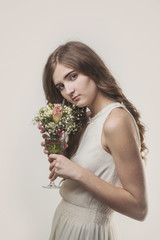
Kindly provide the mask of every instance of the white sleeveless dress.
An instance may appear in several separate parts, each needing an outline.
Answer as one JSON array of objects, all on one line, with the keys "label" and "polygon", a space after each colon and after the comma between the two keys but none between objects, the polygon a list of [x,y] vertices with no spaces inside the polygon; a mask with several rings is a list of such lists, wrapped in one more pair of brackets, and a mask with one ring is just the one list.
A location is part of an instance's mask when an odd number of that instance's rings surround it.
[{"label": "white sleeveless dress", "polygon": [[[75,181],[67,179],[63,183],[60,192],[62,199],[56,210],[54,215],[50,237],[49,240],[117,240],[115,227],[112,216],[114,211],[96,198],[80,184]],[[116,102],[110,104],[105,107],[96,115],[90,119],[86,129],[81,139],[80,144],[76,152],[71,159],[71,160],[85,168],[103,180],[116,186],[121,187],[121,184],[117,173],[112,155],[106,152],[101,145],[101,135],[104,122],[109,114],[114,108],[123,107],[132,117],[138,133],[139,139],[139,148],[140,146],[140,140],[139,131],[135,120],[131,114],[126,108],[123,103]]]}]

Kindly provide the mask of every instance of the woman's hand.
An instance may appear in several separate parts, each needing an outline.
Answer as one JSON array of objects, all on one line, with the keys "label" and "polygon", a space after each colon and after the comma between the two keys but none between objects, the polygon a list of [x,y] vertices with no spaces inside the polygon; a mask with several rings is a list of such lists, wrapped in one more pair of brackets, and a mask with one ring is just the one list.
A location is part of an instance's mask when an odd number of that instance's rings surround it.
[{"label": "woman's hand", "polygon": [[58,176],[63,178],[66,179],[70,179],[77,180],[80,174],[82,174],[83,168],[70,160],[64,156],[63,155],[55,154],[50,154],[48,160],[50,162],[50,166],[49,169],[51,172],[49,176],[49,178],[51,181],[55,180]]}]

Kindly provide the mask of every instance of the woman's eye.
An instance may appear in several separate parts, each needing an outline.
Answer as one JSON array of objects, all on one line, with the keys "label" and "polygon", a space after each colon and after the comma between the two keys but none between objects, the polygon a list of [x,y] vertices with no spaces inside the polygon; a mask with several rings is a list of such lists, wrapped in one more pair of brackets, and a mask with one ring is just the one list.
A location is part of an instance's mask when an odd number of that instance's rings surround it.
[{"label": "woman's eye", "polygon": [[63,90],[64,86],[63,83],[61,86],[60,84],[58,88],[60,91]]},{"label": "woman's eye", "polygon": [[75,80],[77,76],[77,74],[74,74],[70,76],[71,81],[72,80]]}]

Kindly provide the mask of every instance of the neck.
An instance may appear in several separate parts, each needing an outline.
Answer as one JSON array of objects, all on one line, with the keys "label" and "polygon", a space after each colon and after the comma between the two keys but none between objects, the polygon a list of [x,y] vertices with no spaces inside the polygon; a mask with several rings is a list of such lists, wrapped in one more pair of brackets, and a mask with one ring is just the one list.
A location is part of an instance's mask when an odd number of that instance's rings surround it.
[{"label": "neck", "polygon": [[112,103],[116,102],[117,101],[105,96],[100,92],[98,92],[98,93],[94,101],[95,102],[92,102],[91,106],[88,106],[89,110],[90,108],[91,113],[91,117],[93,117],[94,116],[106,106]]}]

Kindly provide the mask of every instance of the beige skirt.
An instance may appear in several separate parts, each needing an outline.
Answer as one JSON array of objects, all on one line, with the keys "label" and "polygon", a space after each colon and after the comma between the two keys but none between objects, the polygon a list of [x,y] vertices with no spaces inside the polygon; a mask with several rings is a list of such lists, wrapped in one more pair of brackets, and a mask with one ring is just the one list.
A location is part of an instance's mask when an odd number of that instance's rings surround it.
[{"label": "beige skirt", "polygon": [[112,214],[106,214],[105,212],[97,210],[97,209],[81,207],[70,203],[62,199],[55,212],[52,224],[52,227],[50,236],[49,240],[117,240],[115,226],[113,222]]}]

